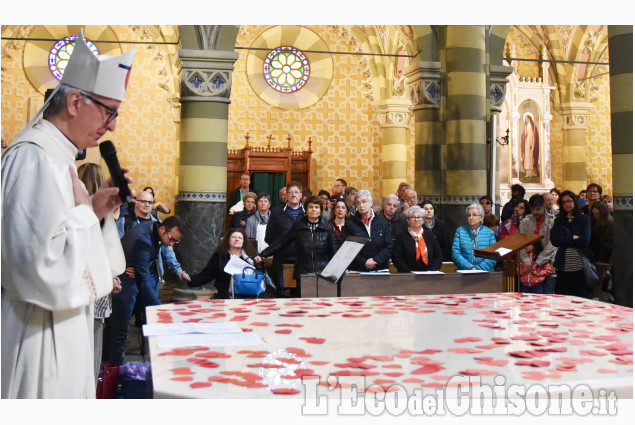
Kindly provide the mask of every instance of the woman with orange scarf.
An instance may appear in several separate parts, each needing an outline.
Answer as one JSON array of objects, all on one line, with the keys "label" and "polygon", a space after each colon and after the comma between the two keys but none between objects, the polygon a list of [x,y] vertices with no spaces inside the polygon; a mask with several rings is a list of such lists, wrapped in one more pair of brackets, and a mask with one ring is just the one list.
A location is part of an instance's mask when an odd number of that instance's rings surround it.
[{"label": "woman with orange scarf", "polygon": [[414,206],[405,211],[408,227],[398,234],[394,242],[392,258],[393,263],[400,273],[408,273],[414,271],[435,271],[440,269],[442,264],[442,254],[441,249],[434,235],[431,230],[423,226],[425,211],[418,206]]}]

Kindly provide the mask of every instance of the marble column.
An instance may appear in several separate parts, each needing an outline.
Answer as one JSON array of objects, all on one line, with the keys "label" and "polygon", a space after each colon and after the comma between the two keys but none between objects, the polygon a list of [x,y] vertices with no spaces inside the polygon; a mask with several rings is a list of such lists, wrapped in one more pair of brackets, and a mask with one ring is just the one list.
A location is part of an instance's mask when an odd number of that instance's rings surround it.
[{"label": "marble column", "polygon": [[574,103],[566,103],[559,106],[558,110],[563,117],[564,147],[563,157],[564,161],[563,166],[564,182],[561,190],[570,189],[576,194],[587,187],[587,167],[586,169],[587,155],[586,151],[587,145],[587,132],[589,115],[593,105],[589,103],[576,102]]},{"label": "marble column", "polygon": [[625,26],[608,25],[609,42],[610,81],[611,111],[611,129],[612,147],[614,211],[613,256],[612,262],[614,266],[613,282],[615,289],[615,302],[621,305],[632,307],[633,303],[633,27],[629,25]]},{"label": "marble column", "polygon": [[412,113],[415,119],[415,188],[420,196],[430,198],[438,205],[442,192],[442,181],[441,166],[442,162],[441,149],[443,142],[443,126],[440,118],[441,84],[441,63],[433,61],[419,61],[406,70],[406,80],[412,108]]},{"label": "marble column", "polygon": [[408,124],[411,116],[410,107],[410,101],[406,99],[389,99],[381,104],[377,109],[377,111],[382,130],[382,166],[383,170],[381,185],[380,189],[382,198],[391,193],[395,193],[396,189],[400,183],[407,180],[407,156]]},{"label": "marble column", "polygon": [[467,205],[478,202],[480,197],[487,192],[487,160],[488,154],[486,142],[489,89],[487,82],[487,68],[483,65],[489,63],[486,51],[486,27],[477,25],[461,26],[446,26],[444,60],[445,73],[444,78],[447,88],[447,102],[441,113],[445,116],[445,144],[442,151],[444,208],[444,223],[452,235],[457,227],[466,223],[465,209]]},{"label": "marble column", "polygon": [[181,49],[178,54],[182,62],[180,157],[178,180],[179,193],[176,204],[176,213],[185,220],[186,228],[182,241],[177,247],[177,252],[184,270],[191,273],[200,271],[207,263],[225,230],[227,166],[228,110],[234,64],[238,57],[238,53],[231,51]]}]

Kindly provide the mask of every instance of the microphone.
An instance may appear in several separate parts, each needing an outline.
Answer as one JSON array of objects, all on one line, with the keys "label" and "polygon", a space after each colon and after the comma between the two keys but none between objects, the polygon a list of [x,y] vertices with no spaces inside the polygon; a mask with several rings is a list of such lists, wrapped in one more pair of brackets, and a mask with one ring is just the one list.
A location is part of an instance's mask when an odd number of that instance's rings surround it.
[{"label": "microphone", "polygon": [[123,203],[127,202],[133,205],[132,211],[134,211],[134,204],[135,200],[132,196],[125,176],[120,166],[116,150],[112,141],[108,140],[103,142],[99,146],[101,155],[106,163],[112,179],[113,179],[114,185],[120,189],[118,194],[122,202]]}]

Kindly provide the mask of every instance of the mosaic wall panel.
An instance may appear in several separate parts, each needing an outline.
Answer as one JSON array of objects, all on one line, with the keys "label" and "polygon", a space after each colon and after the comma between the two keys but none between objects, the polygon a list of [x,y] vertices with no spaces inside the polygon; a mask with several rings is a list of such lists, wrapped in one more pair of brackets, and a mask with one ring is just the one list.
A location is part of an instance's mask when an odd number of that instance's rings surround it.
[{"label": "mosaic wall panel", "polygon": [[[166,74],[171,74],[170,66],[166,65],[165,54],[156,46],[139,44],[137,49],[126,97],[120,109],[116,132],[106,134],[102,140],[111,139],[117,147],[119,159],[122,165],[130,169],[129,175],[135,180],[134,188],[140,190],[146,186],[153,186],[158,200],[168,204],[173,210],[176,187],[176,172],[178,145],[178,126],[168,100],[171,95],[165,86]],[[22,68],[22,55],[25,42],[13,43],[17,50],[3,43],[2,56],[2,124],[5,130],[5,136],[9,142],[18,134],[27,121],[29,110],[29,99],[42,103],[42,95],[36,91],[28,81]],[[118,39],[127,41],[147,38],[143,27],[125,26],[111,26]],[[86,160],[93,162],[100,162],[98,149],[90,149]],[[122,44],[121,49],[125,52],[133,47],[129,44]],[[3,36],[8,36],[3,30]]]},{"label": "mosaic wall panel", "polygon": [[[248,83],[246,75],[247,50],[239,50],[240,56],[235,65],[229,114],[229,134],[228,149],[241,149],[244,145],[244,135],[249,132],[251,146],[266,146],[268,134],[273,134],[272,147],[286,147],[288,133],[293,137],[292,147],[297,150],[308,149],[307,141],[310,135],[314,142],[312,146],[313,154],[313,191],[324,188],[330,191],[336,178],[343,177],[352,187],[369,189],[375,197],[379,196],[381,173],[381,129],[371,102],[363,96],[363,84],[367,78],[362,74],[370,72],[357,55],[333,55],[334,68],[333,79],[325,95],[316,104],[300,110],[287,110],[274,107],[256,96]],[[324,40],[330,51],[344,52],[353,50],[352,46],[342,38],[338,29],[331,26],[310,26]],[[248,47],[266,27],[242,26],[235,45]],[[409,166],[407,177],[410,182],[414,180],[414,128],[411,124],[408,144]]]}]

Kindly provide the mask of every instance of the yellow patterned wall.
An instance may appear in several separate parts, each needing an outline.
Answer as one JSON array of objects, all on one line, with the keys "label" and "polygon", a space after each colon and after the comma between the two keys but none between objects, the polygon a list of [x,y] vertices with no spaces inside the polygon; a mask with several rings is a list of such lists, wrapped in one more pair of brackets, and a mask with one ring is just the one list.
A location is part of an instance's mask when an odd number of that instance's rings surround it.
[{"label": "yellow patterned wall", "polygon": [[[174,95],[166,81],[173,73],[165,48],[154,45],[138,44],[126,97],[120,108],[116,131],[105,135],[103,140],[111,139],[115,143],[121,165],[131,170],[129,175],[134,179],[134,189],[139,190],[146,186],[151,186],[155,189],[156,199],[168,204],[173,210],[176,188],[176,175],[178,144],[178,111],[172,109],[168,100]],[[41,104],[42,95],[36,91],[26,78],[22,65],[22,58],[25,42],[19,41],[10,45],[3,40],[2,49],[2,123],[8,143],[18,134],[27,121],[30,98]],[[149,32],[154,34],[159,30],[140,26],[111,26],[119,41],[166,41],[162,39],[156,40]],[[28,30],[12,27],[3,27],[3,38],[19,33],[28,37]],[[86,160],[93,162],[100,162],[98,149],[90,149]],[[133,46],[129,44],[120,44],[123,52],[130,50]]]},{"label": "yellow patterned wall", "polygon": [[[289,133],[293,137],[292,146],[297,150],[304,150],[308,148],[306,141],[311,136],[314,142],[312,146],[313,154],[313,191],[324,188],[330,191],[336,178],[344,178],[350,186],[368,189],[375,197],[379,196],[381,172],[381,129],[371,101],[363,97],[363,84],[367,78],[363,74],[370,71],[361,65],[359,56],[347,55],[333,55],[334,71],[331,84],[323,97],[316,104],[300,110],[286,110],[274,107],[257,97],[248,83],[246,73],[246,50],[239,50],[240,56],[236,63],[233,75],[231,101],[229,109],[229,134],[228,149],[241,149],[244,145],[244,135],[249,132],[251,146],[266,146],[268,133],[273,135],[272,147],[283,147],[287,145],[286,137]],[[351,46],[342,39],[337,28],[330,26],[311,26],[310,28],[322,38],[330,50],[342,52],[351,51]],[[263,30],[269,27],[259,27],[247,26],[241,28],[235,45],[248,48]],[[415,176],[413,165],[409,177]],[[414,148],[408,153],[414,158]]]},{"label": "yellow patterned wall", "polygon": [[[587,170],[587,183],[596,182],[603,188],[603,194],[613,195],[611,132],[610,111],[610,83],[608,74],[593,78],[593,85],[598,88],[593,92],[592,107],[589,113],[587,132],[587,146],[586,150]],[[553,118],[551,122],[551,149],[552,179],[557,187],[563,190],[568,188],[563,187],[564,178],[563,173],[563,164],[565,160],[563,147],[564,143],[563,116],[556,110],[557,106],[552,101],[551,108]],[[607,59],[600,62],[608,62]]]},{"label": "yellow patterned wall", "polygon": [[[598,89],[595,95],[598,99],[592,103],[594,107],[589,118],[589,126],[587,140],[587,165],[588,163],[587,174],[588,182],[597,182],[603,189],[603,194],[613,195],[612,161],[610,101],[610,87],[608,69],[605,69],[607,73],[593,80]],[[608,62],[607,58],[603,58],[602,62]]]}]

